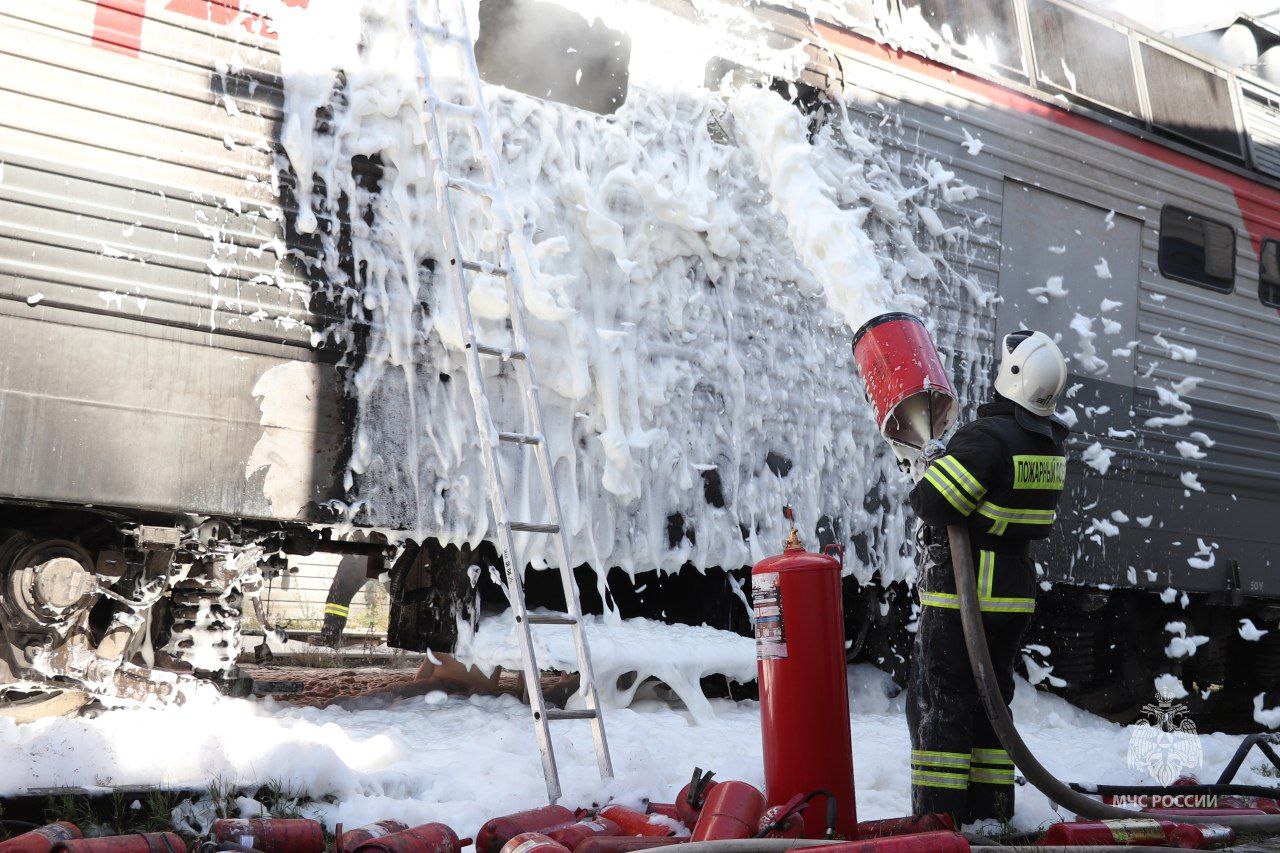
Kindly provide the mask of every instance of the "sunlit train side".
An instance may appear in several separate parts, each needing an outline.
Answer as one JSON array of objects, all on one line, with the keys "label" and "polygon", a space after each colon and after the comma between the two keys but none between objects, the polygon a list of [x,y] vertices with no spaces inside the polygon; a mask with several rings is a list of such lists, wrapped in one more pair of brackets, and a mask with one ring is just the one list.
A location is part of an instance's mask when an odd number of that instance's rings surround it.
[{"label": "sunlit train side", "polygon": [[[940,40],[933,47],[947,62],[885,47],[839,26],[815,26],[837,63],[820,67],[873,126],[886,114],[894,118],[881,140],[900,149],[905,163],[937,158],[980,192],[970,203],[949,206],[943,222],[968,229],[971,243],[956,247],[954,264],[1000,297],[985,308],[961,298],[939,312],[943,347],[958,339],[976,311],[983,332],[978,351],[954,350],[953,363],[966,404],[981,402],[992,343],[1023,324],[1059,335],[1072,369],[1064,411],[1076,427],[1060,533],[1038,557],[1043,591],[1028,654],[1035,669],[1054,667],[1045,681],[1087,707],[1124,717],[1155,697],[1158,676],[1175,675],[1189,695],[1183,700],[1224,726],[1251,726],[1252,697],[1276,687],[1280,580],[1271,556],[1280,537],[1274,518],[1280,460],[1278,372],[1280,333],[1280,202],[1272,147],[1276,91],[1140,28],[1067,2],[923,3],[925,18],[964,42],[1002,45],[1003,52],[980,65],[964,60],[964,48]],[[1191,655],[1172,638],[1207,637]],[[1258,637],[1240,618],[1270,633]],[[887,656],[871,643],[873,660]]]}]

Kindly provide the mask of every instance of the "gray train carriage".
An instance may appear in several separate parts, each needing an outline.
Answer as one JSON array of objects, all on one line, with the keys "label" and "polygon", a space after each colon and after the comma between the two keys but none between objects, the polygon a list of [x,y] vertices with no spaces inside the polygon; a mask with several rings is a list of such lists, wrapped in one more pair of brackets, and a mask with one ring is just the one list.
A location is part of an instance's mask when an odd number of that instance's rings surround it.
[{"label": "gray train carriage", "polygon": [[[11,706],[66,686],[102,696],[175,696],[199,675],[229,675],[242,602],[288,555],[317,549],[381,554],[404,518],[350,518],[345,473],[355,415],[345,385],[353,341],[329,339],[345,312],[308,279],[317,241],[344,241],[342,222],[315,238],[293,231],[292,177],[278,145],[283,111],[279,59],[270,23],[227,4],[60,1],[2,10],[0,180],[0,321],[5,327],[0,409],[4,445],[3,648],[0,678]],[[1269,484],[1275,482],[1276,397],[1270,390],[1280,277],[1272,234],[1280,235],[1274,140],[1280,92],[1142,29],[1059,0],[850,6],[849,19],[826,20],[774,5],[749,10],[776,47],[808,43],[809,67],[792,88],[803,110],[838,95],[864,120],[868,134],[904,166],[936,158],[977,193],[939,206],[940,220],[969,234],[943,253],[955,276],[970,285],[932,300],[932,317],[969,411],[987,392],[994,340],[1023,323],[1059,333],[1074,365],[1068,405],[1077,429],[1062,533],[1041,557],[1044,592],[1037,622],[1050,653],[1028,652],[1033,675],[1087,707],[1121,717],[1153,697],[1158,676],[1176,678],[1196,706],[1226,724],[1280,676],[1270,557]],[[624,613],[746,627],[731,568],[692,564],[679,573],[641,572],[632,585],[609,573],[611,597]],[[910,589],[874,580],[846,585],[851,655],[902,674],[909,645]],[[885,557],[879,530],[845,531],[826,518],[817,533],[846,539],[867,562]],[[626,85],[593,99],[564,101],[608,112]],[[697,20],[694,4],[662,2],[666,13]],[[492,73],[493,80],[518,89],[528,81]]]},{"label": "gray train carriage", "polygon": [[326,502],[341,497],[346,439],[338,354],[318,338],[334,312],[312,295],[281,198],[277,160],[282,97],[273,35],[267,23],[218,4],[60,1],[5,4],[0,13],[0,341],[0,438],[5,448],[0,477],[0,687],[14,716],[33,714],[52,691],[60,708],[94,696],[146,700],[178,698],[194,686],[193,672],[220,677],[233,672],[243,597],[282,565],[288,551],[382,549],[365,531],[339,536],[315,528],[335,520]]}]

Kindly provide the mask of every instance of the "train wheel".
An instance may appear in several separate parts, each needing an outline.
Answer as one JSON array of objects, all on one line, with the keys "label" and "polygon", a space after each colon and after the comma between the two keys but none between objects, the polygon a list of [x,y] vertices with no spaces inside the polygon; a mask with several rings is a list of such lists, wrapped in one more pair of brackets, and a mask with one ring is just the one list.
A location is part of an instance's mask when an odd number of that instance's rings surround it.
[{"label": "train wheel", "polygon": [[92,700],[88,694],[77,690],[62,690],[49,692],[13,692],[0,694],[0,718],[10,719],[20,724],[50,717],[69,716],[83,709]]}]

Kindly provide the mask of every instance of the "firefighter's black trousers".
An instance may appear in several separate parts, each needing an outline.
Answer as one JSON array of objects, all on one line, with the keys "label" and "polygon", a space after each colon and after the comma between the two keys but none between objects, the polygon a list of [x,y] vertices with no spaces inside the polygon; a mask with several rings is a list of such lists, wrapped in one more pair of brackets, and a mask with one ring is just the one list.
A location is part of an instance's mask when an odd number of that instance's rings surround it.
[{"label": "firefighter's black trousers", "polygon": [[[961,824],[991,818],[1007,822],[1014,813],[1014,766],[994,733],[981,702],[967,654],[959,609],[932,605],[921,607],[907,693],[907,716],[912,745],[912,804],[914,814],[951,813]],[[983,612],[983,620],[996,678],[1006,705],[1013,697],[1013,670],[1023,634],[1032,615],[1026,612]]]},{"label": "firefighter's black trousers", "polygon": [[321,635],[327,642],[336,643],[341,635],[348,620],[350,605],[355,596],[367,581],[366,569],[368,560],[364,556],[345,555],[340,560],[326,599],[324,620]]}]

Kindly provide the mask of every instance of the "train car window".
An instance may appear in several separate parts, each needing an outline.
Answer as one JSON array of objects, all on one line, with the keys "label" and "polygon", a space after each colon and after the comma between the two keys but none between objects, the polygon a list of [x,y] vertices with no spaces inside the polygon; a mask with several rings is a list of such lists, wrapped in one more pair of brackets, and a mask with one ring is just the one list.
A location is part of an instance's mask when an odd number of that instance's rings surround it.
[{"label": "train car window", "polygon": [[1081,97],[1112,110],[1136,117],[1141,115],[1141,105],[1127,33],[1108,22],[1048,0],[1032,0],[1028,6],[1038,79],[1070,97]]},{"label": "train car window", "polygon": [[1232,103],[1233,87],[1230,78],[1190,62],[1158,46],[1144,42],[1140,47],[1153,123],[1159,128],[1240,158],[1243,153],[1241,136]]},{"label": "train car window", "polygon": [[479,5],[479,32],[475,47],[477,65],[483,80],[537,97],[602,114],[613,114],[625,102],[628,93],[631,40],[624,32],[608,28],[598,19],[590,20],[570,10],[544,0],[484,0]]},{"label": "train car window", "polygon": [[1159,270],[1162,276],[1225,293],[1234,291],[1235,257],[1235,232],[1230,226],[1176,207],[1166,206],[1161,211],[1158,258]]},{"label": "train car window", "polygon": [[1022,53],[1014,2],[1010,0],[907,0],[904,7],[918,9],[920,16],[931,25],[940,36],[963,55],[975,60],[991,62],[1025,76],[1026,66]]},{"label": "train car window", "polygon": [[1265,305],[1272,307],[1280,308],[1280,241],[1269,238],[1263,241],[1260,257],[1259,278],[1259,299]]}]

